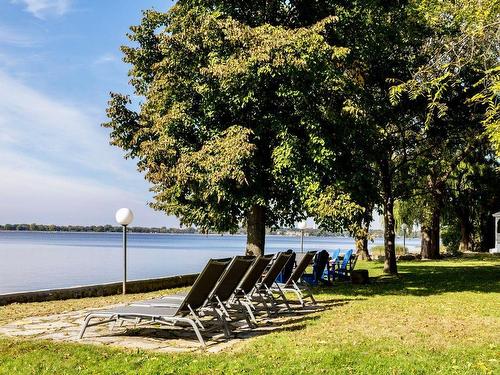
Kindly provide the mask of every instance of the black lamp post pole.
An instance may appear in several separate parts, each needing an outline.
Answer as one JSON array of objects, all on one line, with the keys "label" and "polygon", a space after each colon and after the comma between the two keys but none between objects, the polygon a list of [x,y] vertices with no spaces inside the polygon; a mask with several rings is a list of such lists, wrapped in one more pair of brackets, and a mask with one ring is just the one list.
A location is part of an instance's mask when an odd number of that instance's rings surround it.
[{"label": "black lamp post pole", "polygon": [[124,263],[123,276],[123,281],[122,290],[124,296],[126,293],[127,271],[127,225],[123,225],[123,259]]}]

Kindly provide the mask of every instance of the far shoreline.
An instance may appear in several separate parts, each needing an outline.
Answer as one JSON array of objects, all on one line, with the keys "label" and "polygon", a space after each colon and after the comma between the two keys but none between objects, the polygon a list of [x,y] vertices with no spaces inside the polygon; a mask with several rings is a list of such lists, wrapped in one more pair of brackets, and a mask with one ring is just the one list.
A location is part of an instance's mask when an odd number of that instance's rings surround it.
[{"label": "far shoreline", "polygon": [[[0,229],[0,233],[31,233],[44,234],[42,233],[57,234],[114,234],[121,235],[122,231],[67,231],[61,230],[57,231],[31,230],[10,230]],[[173,235],[186,235],[207,236],[222,237],[226,236],[245,237],[246,233],[201,233],[197,232],[193,233],[187,232],[141,232],[129,231],[129,234],[138,235],[160,235],[164,236]],[[354,239],[353,237],[345,234],[328,234],[330,233],[313,234],[305,232],[305,237],[314,237],[335,238]],[[266,237],[300,237],[300,231],[289,233],[274,233],[266,234]],[[376,238],[383,238],[383,235],[374,232],[371,237]],[[416,239],[420,236],[406,236],[406,239]],[[404,237],[402,236],[396,236],[396,240]]]}]

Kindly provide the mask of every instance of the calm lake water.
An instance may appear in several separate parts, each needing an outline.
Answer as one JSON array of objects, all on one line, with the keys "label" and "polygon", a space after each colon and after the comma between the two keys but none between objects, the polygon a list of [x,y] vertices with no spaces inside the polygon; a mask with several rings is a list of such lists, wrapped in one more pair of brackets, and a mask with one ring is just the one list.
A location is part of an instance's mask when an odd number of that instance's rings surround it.
[{"label": "calm lake water", "polygon": [[[96,233],[0,232],[0,294],[86,285],[120,281],[122,276],[122,240],[121,233]],[[128,280],[151,278],[199,272],[209,258],[227,257],[244,253],[246,237],[237,235],[232,236],[173,234],[128,234]],[[304,250],[328,250],[353,248],[354,242],[352,238],[336,237],[304,237]],[[300,252],[300,237],[268,236],[266,240],[266,252],[275,252],[291,248]],[[418,245],[418,240],[406,240],[409,247]],[[372,246],[382,243],[382,239],[376,239]]]}]

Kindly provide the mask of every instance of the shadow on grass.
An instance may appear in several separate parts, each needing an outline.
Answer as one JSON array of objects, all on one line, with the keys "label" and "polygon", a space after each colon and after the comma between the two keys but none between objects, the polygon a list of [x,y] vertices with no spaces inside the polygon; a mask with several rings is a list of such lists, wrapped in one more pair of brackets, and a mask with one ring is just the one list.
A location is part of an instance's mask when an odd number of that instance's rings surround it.
[{"label": "shadow on grass", "polygon": [[[208,348],[216,346],[220,344],[230,342],[231,338],[247,339],[267,335],[271,333],[301,331],[307,326],[307,322],[319,319],[319,316],[309,314],[316,311],[301,311],[300,315],[290,316],[280,315],[280,320],[270,320],[264,319],[256,329],[249,329],[245,325],[242,329],[239,324],[230,323],[232,334],[230,339],[226,339],[219,329],[216,329],[217,326],[213,326],[202,333],[205,339]],[[198,346],[194,332],[189,329],[184,329],[180,326],[167,329],[145,326],[147,327],[123,327],[122,331],[109,332],[108,336],[119,337],[131,337],[152,338],[157,340],[168,339],[175,339],[186,340],[185,344],[186,348],[197,348]]]},{"label": "shadow on grass", "polygon": [[362,296],[385,295],[403,295],[426,296],[452,292],[469,292],[496,293],[500,292],[500,265],[490,265],[474,266],[458,263],[448,266],[441,263],[429,264],[417,262],[413,263],[403,263],[398,265],[399,276],[383,276],[371,279],[371,283],[367,285],[354,285],[347,283],[337,282],[331,287],[317,288],[315,292],[328,295]]}]

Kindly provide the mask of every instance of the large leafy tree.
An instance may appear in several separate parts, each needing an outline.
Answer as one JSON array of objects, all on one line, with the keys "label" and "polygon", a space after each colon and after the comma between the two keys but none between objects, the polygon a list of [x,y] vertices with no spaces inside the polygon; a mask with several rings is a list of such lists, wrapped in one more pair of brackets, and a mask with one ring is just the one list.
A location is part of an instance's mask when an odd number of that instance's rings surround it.
[{"label": "large leafy tree", "polygon": [[402,100],[397,103],[391,100],[390,89],[395,81],[405,81],[411,78],[411,68],[420,64],[420,50],[426,34],[425,25],[407,1],[329,1],[329,11],[337,16],[339,20],[335,28],[331,30],[330,37],[335,43],[349,48],[348,64],[356,70],[359,84],[351,94],[344,109],[346,113],[357,126],[363,129],[358,139],[358,146],[362,150],[356,156],[366,164],[357,171],[363,175],[375,177],[362,182],[363,186],[376,193],[377,197],[366,201],[381,205],[384,218],[385,263],[383,271],[393,274],[397,273],[395,250],[395,227],[394,204],[397,199],[406,195],[409,189],[409,168],[415,161],[416,145],[422,126],[418,113],[422,103],[412,103]]},{"label": "large leafy tree", "polygon": [[467,106],[460,105],[461,89],[450,93],[456,98],[449,101],[450,105],[455,102],[455,108],[437,121],[433,121],[423,128],[417,144],[415,162],[412,166],[411,173],[414,177],[412,181],[412,188],[403,199],[410,202],[413,213],[408,214],[406,209],[400,210],[407,219],[416,218],[420,224],[422,237],[421,246],[421,254],[423,258],[435,259],[440,257],[440,230],[443,213],[448,207],[451,191],[449,187],[453,182],[459,170],[463,165],[465,160],[480,147],[484,147],[484,143],[479,136],[483,131],[478,116],[469,110]]},{"label": "large leafy tree", "polygon": [[420,164],[415,173],[422,178],[417,183],[423,205],[422,218],[422,256],[428,258],[439,258],[439,239],[441,215],[446,201],[448,180],[456,173],[463,161],[476,151],[478,145],[483,144],[485,136],[489,136],[494,145],[500,137],[498,131],[498,74],[499,70],[498,63],[500,19],[499,15],[500,5],[499,1],[442,1],[428,0],[414,2],[414,9],[426,22],[428,35],[419,53],[426,60],[413,71],[411,79],[391,88],[391,97],[397,101],[404,92],[409,98],[417,101],[426,100],[426,107],[424,113],[425,120],[422,135]]},{"label": "large leafy tree", "polygon": [[447,198],[443,219],[445,226],[445,232],[443,236],[443,242],[453,251],[487,251],[494,246],[494,236],[492,232],[494,225],[492,215],[500,206],[500,194],[497,187],[500,182],[500,175],[498,174],[499,162],[494,156],[494,152],[486,140],[482,140],[457,167],[447,184]]},{"label": "large leafy tree", "polygon": [[500,69],[499,61],[500,49],[500,2],[496,0],[459,0],[455,1],[429,0],[412,2],[415,10],[425,22],[429,31],[427,39],[419,53],[426,57],[426,61],[413,71],[411,79],[393,87],[392,94],[397,96],[406,91],[412,99],[423,98],[427,101],[426,123],[445,117],[453,105],[449,100],[456,102],[456,98],[449,93],[458,89],[462,91],[461,105],[471,107],[474,112],[480,115],[485,132],[500,155]]},{"label": "large leafy tree", "polygon": [[[415,121],[416,103],[400,102],[394,107],[389,94],[392,83],[410,80],[412,68],[420,65],[419,57],[426,30],[422,20],[408,1],[359,0],[355,1],[322,0],[314,1],[295,0],[287,1],[258,1],[254,2],[206,0],[201,2],[220,7],[237,18],[251,24],[266,22],[294,27],[308,25],[332,14],[338,19],[335,25],[327,30],[328,41],[333,44],[343,46],[349,50],[346,61],[356,82],[345,95],[345,100],[340,108],[337,103],[329,108],[351,124],[350,133],[357,136],[356,142],[349,144],[345,151],[350,168],[349,173],[342,173],[345,167],[340,157],[323,166],[324,170],[330,170],[329,174],[321,178],[322,196],[313,198],[320,209],[310,210],[321,224],[328,227],[339,225],[350,228],[352,234],[362,233],[363,223],[369,222],[373,205],[380,203],[384,212],[386,257],[385,272],[397,273],[395,253],[395,239],[394,200],[407,193],[407,172],[413,160],[414,140],[423,122]],[[336,208],[346,195],[351,204],[350,217],[347,221],[337,216],[343,213]],[[330,138],[335,139],[339,133],[330,133]]]},{"label": "large leafy tree", "polygon": [[136,95],[144,98],[137,111],[129,108],[130,98],[113,93],[108,110],[109,122],[104,125],[111,129],[111,143],[127,151],[127,156],[135,158],[140,169],[151,183],[154,194],[153,208],[179,217],[183,225],[196,225],[204,230],[235,231],[242,222],[247,224],[247,253],[259,254],[264,251],[266,226],[291,225],[306,215],[308,197],[325,196],[326,189],[318,181],[324,160],[333,157],[337,112],[331,109],[342,105],[350,78],[344,62],[348,49],[332,45],[325,38],[326,29],[332,27],[333,17],[303,27],[289,28],[267,24],[249,25],[228,15],[222,8],[199,1],[181,1],[166,13],[146,11],[141,24],[131,28],[130,38],[134,45],[123,48],[125,59],[131,65],[130,76]]}]

